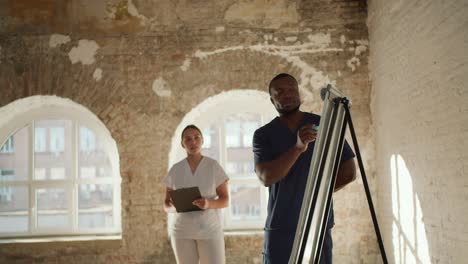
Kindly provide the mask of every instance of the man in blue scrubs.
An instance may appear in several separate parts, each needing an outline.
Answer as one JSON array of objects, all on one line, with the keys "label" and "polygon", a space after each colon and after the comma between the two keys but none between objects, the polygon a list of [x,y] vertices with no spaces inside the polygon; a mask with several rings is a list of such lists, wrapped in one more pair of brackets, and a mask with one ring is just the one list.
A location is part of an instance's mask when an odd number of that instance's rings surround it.
[{"label": "man in blue scrubs", "polygon": [[[258,176],[264,185],[269,187],[268,214],[265,229],[263,264],[283,264],[288,263],[294,241],[295,234],[301,208],[317,132],[311,128],[320,124],[320,116],[300,111],[299,108],[301,103],[297,80],[291,75],[283,73],[273,78],[269,85],[270,99],[280,116],[255,131],[253,141],[253,149],[255,161],[255,169]],[[345,142],[335,187],[335,192],[355,179],[356,171],[353,158],[354,154],[348,144]],[[321,254],[320,264],[332,264],[332,246],[331,229],[334,225],[333,212],[332,208],[327,221],[327,229]]]}]

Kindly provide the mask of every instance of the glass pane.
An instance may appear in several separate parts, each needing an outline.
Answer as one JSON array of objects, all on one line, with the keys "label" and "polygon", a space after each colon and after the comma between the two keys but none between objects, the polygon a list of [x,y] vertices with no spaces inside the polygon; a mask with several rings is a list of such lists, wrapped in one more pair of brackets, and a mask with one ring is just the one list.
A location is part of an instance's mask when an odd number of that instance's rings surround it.
[{"label": "glass pane", "polygon": [[243,162],[243,170],[245,174],[255,174],[255,166],[254,161],[246,161],[248,162]]},{"label": "glass pane", "polygon": [[38,228],[57,227],[65,227],[69,225],[69,196],[64,189],[60,188],[52,188],[48,189],[37,189],[36,192],[37,214],[37,224]]},{"label": "glass pane", "polygon": [[234,220],[260,220],[261,210],[261,193],[260,186],[245,185],[235,184],[231,184],[230,188],[231,200],[230,213],[231,211],[231,218]]},{"label": "glass pane", "polygon": [[79,148],[80,150],[78,155],[79,171],[79,178],[88,178],[111,177],[113,176],[111,165],[108,155],[104,147],[94,131],[89,128],[85,126],[79,125]]},{"label": "glass pane", "polygon": [[237,120],[230,118],[226,120],[225,125],[225,131],[226,147],[229,148],[236,148],[241,146],[240,137],[241,132],[240,134],[241,129],[240,126],[240,122]]},{"label": "glass pane", "polygon": [[219,134],[219,132],[218,134],[219,128],[217,127],[218,123],[214,123],[216,124],[213,124],[209,127],[205,128],[201,128],[203,133],[204,141],[202,152],[205,156],[209,157],[218,161],[219,163],[220,155]]},{"label": "glass pane", "polygon": [[109,184],[81,184],[79,187],[79,210],[78,214],[79,220],[79,228],[109,228],[113,227],[113,186]]},{"label": "glass pane", "polygon": [[28,220],[29,216],[28,209],[28,191],[27,187],[9,186],[0,186],[0,232],[4,233],[23,232],[28,231]]},{"label": "glass pane", "polygon": [[252,145],[253,135],[256,129],[260,127],[260,120],[255,120],[257,121],[245,121],[242,125],[243,131],[242,129],[243,135],[242,134],[243,139],[243,146],[246,147],[252,147]]},{"label": "glass pane", "polygon": [[35,127],[34,134],[35,152],[45,152],[46,150],[46,128],[40,127]]},{"label": "glass pane", "polygon": [[242,163],[238,162],[227,161],[226,164],[225,168],[225,172],[228,174],[238,174],[243,173],[243,170]]},{"label": "glass pane", "polygon": [[205,149],[210,149],[212,147],[213,133],[214,132],[212,128],[210,127],[208,128],[202,129],[203,137],[203,144],[202,148]]},{"label": "glass pane", "polygon": [[72,173],[72,154],[71,150],[72,142],[71,134],[72,126],[72,121],[68,120],[41,120],[34,123],[35,160],[34,167],[34,179],[39,180],[45,180],[64,179],[69,178]]},{"label": "glass pane", "polygon": [[28,148],[29,144],[29,132],[28,127],[24,127],[18,131],[8,138],[1,148],[0,155],[0,181],[10,181],[27,180],[28,176],[29,160]]}]

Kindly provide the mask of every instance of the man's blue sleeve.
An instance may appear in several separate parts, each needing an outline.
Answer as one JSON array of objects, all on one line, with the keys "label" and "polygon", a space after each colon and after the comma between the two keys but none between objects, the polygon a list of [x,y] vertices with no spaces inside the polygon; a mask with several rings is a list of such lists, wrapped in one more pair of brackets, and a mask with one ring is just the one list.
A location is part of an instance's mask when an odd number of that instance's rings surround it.
[{"label": "man's blue sleeve", "polygon": [[254,134],[253,139],[253,144],[252,142],[254,157],[255,164],[256,166],[259,162],[260,163],[272,160],[271,142],[269,142],[269,140],[261,129],[257,129]]}]

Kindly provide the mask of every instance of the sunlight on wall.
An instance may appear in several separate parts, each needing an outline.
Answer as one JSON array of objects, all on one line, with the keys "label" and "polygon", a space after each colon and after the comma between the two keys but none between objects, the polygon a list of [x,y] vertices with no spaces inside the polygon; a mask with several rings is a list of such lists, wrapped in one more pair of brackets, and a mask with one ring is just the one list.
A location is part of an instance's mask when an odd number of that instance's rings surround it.
[{"label": "sunlight on wall", "polygon": [[396,154],[391,157],[390,162],[392,182],[392,209],[393,215],[392,236],[394,251],[394,257],[395,263],[402,263],[406,264],[413,263],[431,263],[429,255],[428,245],[421,207],[418,196],[414,191],[412,180],[412,176],[409,171],[404,160],[400,155]]}]

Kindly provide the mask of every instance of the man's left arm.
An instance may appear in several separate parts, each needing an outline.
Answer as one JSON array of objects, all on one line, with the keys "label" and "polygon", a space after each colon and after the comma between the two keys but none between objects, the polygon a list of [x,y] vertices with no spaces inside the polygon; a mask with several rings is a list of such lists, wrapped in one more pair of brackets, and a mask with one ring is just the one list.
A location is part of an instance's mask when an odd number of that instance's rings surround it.
[{"label": "man's left arm", "polygon": [[355,165],[354,160],[352,157],[351,159],[345,160],[341,162],[339,167],[336,181],[334,190],[335,192],[341,189],[348,184],[355,180],[356,176],[356,169]]}]

